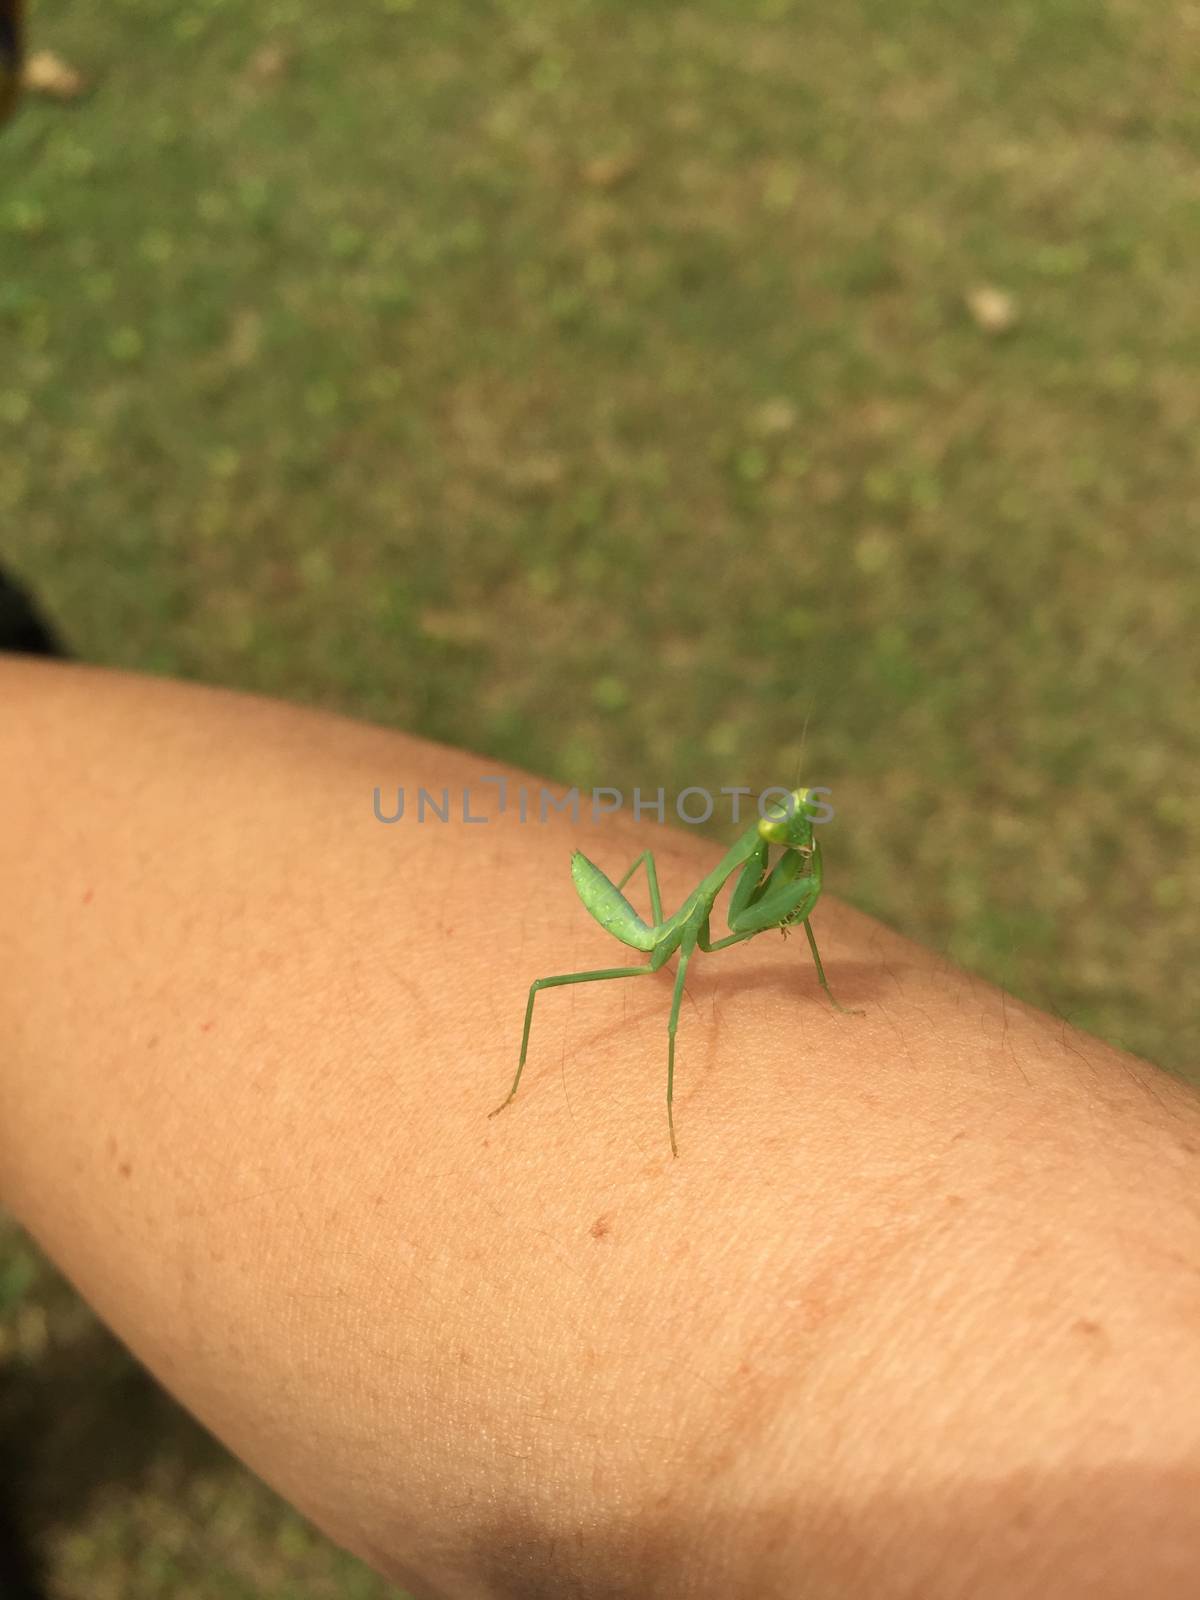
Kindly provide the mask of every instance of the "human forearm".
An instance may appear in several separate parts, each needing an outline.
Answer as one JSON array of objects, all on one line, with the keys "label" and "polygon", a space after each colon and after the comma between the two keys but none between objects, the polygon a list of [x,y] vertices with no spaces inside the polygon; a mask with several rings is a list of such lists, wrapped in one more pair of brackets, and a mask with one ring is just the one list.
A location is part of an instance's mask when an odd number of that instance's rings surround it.
[{"label": "human forearm", "polygon": [[716,856],[703,840],[627,826],[379,824],[370,810],[373,786],[462,790],[494,767],[387,732],[266,702],[148,680],[0,661],[0,1026],[5,1039],[0,1174],[5,1199],[122,1337],[215,1432],[337,1538],[421,1591],[451,1595],[840,1596],[1046,1594],[1046,1570],[1074,1575],[1101,1552],[1113,1595],[1191,1593],[1172,1572],[1200,1555],[1161,1536],[1139,1485],[1179,1518],[1200,1458],[1193,1350],[1199,1308],[1196,1097],[1174,1082],[1001,996],[857,914],[823,901],[815,919],[834,984],[866,1017],[830,1012],[799,948],[768,937],[692,963],[675,1097],[682,1157],[670,1159],[662,1101],[669,976],[543,994],[522,1092],[500,1119],[485,1118],[509,1083],[529,978],[625,959],[575,902],[565,867],[572,844],[619,867],[652,842],[672,906]]}]

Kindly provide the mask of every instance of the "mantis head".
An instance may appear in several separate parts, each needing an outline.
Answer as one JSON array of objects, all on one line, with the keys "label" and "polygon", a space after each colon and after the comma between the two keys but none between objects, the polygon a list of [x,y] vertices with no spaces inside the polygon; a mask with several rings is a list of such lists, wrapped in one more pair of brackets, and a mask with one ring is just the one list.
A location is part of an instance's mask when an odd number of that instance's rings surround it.
[{"label": "mantis head", "polygon": [[810,850],[813,840],[812,825],[810,814],[809,789],[802,788],[792,791],[786,798],[769,807],[758,823],[758,834],[766,841],[793,849]]}]

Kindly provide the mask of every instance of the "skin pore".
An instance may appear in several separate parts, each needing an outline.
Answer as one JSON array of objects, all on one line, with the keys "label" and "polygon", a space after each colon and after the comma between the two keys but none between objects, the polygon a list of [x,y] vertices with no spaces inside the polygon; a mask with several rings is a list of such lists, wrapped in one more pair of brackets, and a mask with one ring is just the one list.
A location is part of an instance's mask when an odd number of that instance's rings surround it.
[{"label": "skin pore", "polygon": [[379,824],[372,794],[472,786],[499,767],[395,732],[259,698],[97,669],[0,659],[0,1198],[148,1368],[222,1440],[333,1537],[419,1596],[767,1600],[1017,1600],[1053,1594],[1184,1600],[1200,1572],[1200,1100],[1187,1086],[1004,995],[826,895],[812,917],[833,991],[863,1017],[838,1015],[821,992],[802,937],[763,936],[691,962],[679,1025],[674,1100],[680,1159],[670,1155],[663,1097],[672,966],[649,978],[543,991],[518,1097],[489,1121],[511,1082],[530,980],[634,960],[582,911],[568,874],[576,846],[616,877],[652,845],[668,915],[723,852],[697,834],[619,819]]}]

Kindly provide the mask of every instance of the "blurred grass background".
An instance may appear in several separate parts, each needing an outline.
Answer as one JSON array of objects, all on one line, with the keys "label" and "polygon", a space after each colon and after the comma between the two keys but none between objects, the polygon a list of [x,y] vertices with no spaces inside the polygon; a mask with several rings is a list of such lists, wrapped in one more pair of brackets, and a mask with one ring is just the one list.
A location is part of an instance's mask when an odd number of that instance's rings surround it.
[{"label": "blurred grass background", "polygon": [[[574,782],[647,789],[790,782],[810,711],[802,776],[834,791],[826,867],[833,891],[1028,999],[1179,1072],[1197,1068],[1200,432],[1200,97],[1200,4],[1081,0],[970,1],[662,0],[371,0],[341,9],[311,1],[41,0],[30,45],[55,50],[89,81],[73,103],[31,98],[0,140],[0,530],[2,553],[85,659],[268,692],[389,722]],[[27,1449],[30,1497],[62,1598],[378,1596],[395,1593],[324,1544],[154,1389],[29,1244],[9,1228],[0,1255],[5,1418]]]}]

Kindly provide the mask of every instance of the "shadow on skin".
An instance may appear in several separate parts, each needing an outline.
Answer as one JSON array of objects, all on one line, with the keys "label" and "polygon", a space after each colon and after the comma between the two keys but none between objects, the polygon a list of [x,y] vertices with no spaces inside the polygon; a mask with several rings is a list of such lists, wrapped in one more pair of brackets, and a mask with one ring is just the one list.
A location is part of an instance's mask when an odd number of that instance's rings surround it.
[{"label": "shadow on skin", "polygon": [[[801,936],[797,959],[804,958],[797,971],[766,961],[718,970],[716,966],[724,952],[712,956],[696,954],[688,971],[680,1017],[681,1039],[689,1001],[709,1006],[715,994],[719,1006],[721,999],[750,992],[772,991],[795,1000],[800,1006],[819,1005],[835,1016],[839,1015],[819,983]],[[878,997],[885,983],[891,987],[894,973],[903,969],[894,966],[884,975],[876,965],[864,962],[840,962],[829,983],[842,1006],[861,1006]],[[677,968],[674,959],[650,976],[649,985],[639,976],[571,986],[577,1008],[590,991],[603,989],[647,997],[659,994],[664,1003],[663,1028],[665,1034]],[[543,991],[536,1002],[530,1045],[530,1061],[535,1047],[537,1024],[552,991]],[[515,1033],[519,1045],[520,1026]]]},{"label": "shadow on skin", "polygon": [[1196,1593],[1196,1540],[1186,1532],[1200,1492],[1200,1466],[1148,1469],[1115,1465],[1070,1473],[1043,1472],[933,1486],[924,1498],[877,1494],[855,1502],[822,1500],[818,1481],[789,1501],[715,1520],[705,1515],[701,1541],[695,1515],[650,1507],[640,1527],[630,1520],[606,1524],[596,1516],[550,1535],[536,1523],[481,1524],[474,1544],[486,1587],[460,1586],[448,1575],[429,1583],[417,1570],[401,1569],[377,1552],[367,1558],[420,1600],[456,1600],[463,1594],[497,1600],[877,1600],[954,1600],[977,1593],[1020,1600],[1086,1595],[1089,1600],[1192,1600]]},{"label": "shadow on skin", "polygon": [[[694,977],[704,977],[704,991],[715,990],[718,998],[740,995],[744,992],[769,990],[793,998],[802,1005],[819,1004],[834,1015],[838,1014],[821,987],[800,933],[796,952],[799,970],[790,970],[774,962],[762,962],[721,972],[705,970],[702,963],[720,958],[699,956],[688,974],[688,990]],[[834,973],[827,972],[833,993],[843,1006],[859,1006],[876,999],[885,980],[877,965],[861,962],[838,962]]]}]

